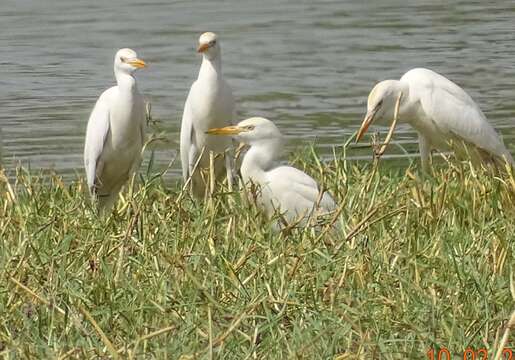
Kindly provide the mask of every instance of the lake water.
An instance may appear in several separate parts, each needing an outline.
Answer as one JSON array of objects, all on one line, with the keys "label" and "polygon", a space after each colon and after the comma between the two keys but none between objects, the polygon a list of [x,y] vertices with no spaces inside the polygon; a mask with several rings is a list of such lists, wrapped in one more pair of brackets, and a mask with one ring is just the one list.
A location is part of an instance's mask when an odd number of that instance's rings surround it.
[{"label": "lake water", "polygon": [[[159,120],[158,129],[168,140],[156,149],[157,166],[163,167],[176,156],[179,145],[180,118],[189,87],[196,77],[201,60],[195,49],[198,37],[205,30],[219,33],[223,52],[223,69],[237,100],[238,119],[258,114],[274,120],[287,137],[290,151],[315,140],[322,154],[330,154],[333,146],[342,144],[358,127],[364,115],[367,95],[376,82],[388,78],[397,79],[412,67],[427,67],[441,73],[461,85],[479,104],[489,119],[504,136],[505,142],[513,152],[515,148],[515,5],[514,0],[484,1],[416,1],[392,0],[370,1],[156,1],[114,0],[99,2],[80,0],[2,0],[0,17],[0,124],[3,134],[4,162],[11,170],[16,164],[30,165],[32,169],[52,168],[69,178],[82,173],[82,155],[85,130],[89,114],[99,94],[114,83],[112,64],[115,51],[122,47],[131,47],[151,65],[137,74],[140,89],[152,103],[153,118]],[[401,128],[394,138],[411,152],[417,152],[415,133],[409,128]],[[178,176],[180,166],[178,158],[167,176]],[[370,154],[369,149],[355,149],[356,155]],[[401,153],[399,149],[392,147],[389,154]]]}]

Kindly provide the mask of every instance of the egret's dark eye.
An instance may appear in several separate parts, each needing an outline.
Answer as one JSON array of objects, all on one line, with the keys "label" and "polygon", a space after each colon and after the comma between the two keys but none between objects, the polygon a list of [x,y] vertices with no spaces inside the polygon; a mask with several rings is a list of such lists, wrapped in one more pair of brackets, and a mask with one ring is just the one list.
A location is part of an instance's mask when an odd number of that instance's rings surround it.
[{"label": "egret's dark eye", "polygon": [[255,126],[253,125],[248,125],[243,128],[247,130],[247,131],[251,131],[254,130]]},{"label": "egret's dark eye", "polygon": [[209,42],[209,46],[214,46],[216,44],[216,40],[213,40]]},{"label": "egret's dark eye", "polygon": [[124,63],[127,61],[127,58],[123,56],[120,56],[120,61]]},{"label": "egret's dark eye", "polygon": [[380,105],[381,107],[383,103],[383,99],[382,99],[377,103],[376,108],[376,109],[380,107]]}]

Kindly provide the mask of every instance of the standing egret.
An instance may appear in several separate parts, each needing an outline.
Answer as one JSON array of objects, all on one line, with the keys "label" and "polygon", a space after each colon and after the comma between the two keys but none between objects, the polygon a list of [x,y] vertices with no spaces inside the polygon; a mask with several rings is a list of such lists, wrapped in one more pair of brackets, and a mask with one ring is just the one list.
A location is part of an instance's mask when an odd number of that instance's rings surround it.
[{"label": "standing egret", "polygon": [[[207,130],[213,127],[222,127],[232,124],[234,113],[234,101],[231,89],[222,76],[221,59],[221,48],[217,35],[211,32],[207,32],[200,35],[197,51],[202,54],[202,62],[197,80],[192,85],[185,104],[181,125],[180,148],[183,178],[185,182],[191,177],[192,193],[198,197],[204,196],[206,187],[205,171],[209,166],[209,153],[222,154],[227,149],[231,148],[232,142],[230,138],[214,137],[206,134]],[[219,179],[225,170],[230,186],[232,186],[233,164],[230,154],[226,156],[216,157],[214,165],[215,177]]]},{"label": "standing egret", "polygon": [[121,188],[131,175],[137,171],[141,161],[141,152],[144,142],[146,122],[144,98],[138,89],[134,75],[135,70],[146,67],[145,62],[137,57],[136,52],[128,48],[117,51],[114,61],[114,72],[117,84],[102,93],[96,103],[90,116],[87,128],[84,152],[84,159],[89,191],[98,201],[99,209],[108,209],[114,203]]},{"label": "standing egret", "polygon": [[241,121],[238,125],[212,129],[208,130],[208,134],[219,135],[231,135],[237,140],[250,146],[242,161],[241,170],[242,179],[247,186],[251,183],[258,185],[257,203],[270,217],[277,210],[283,214],[285,220],[290,224],[298,221],[305,222],[314,210],[314,215],[322,215],[336,210],[336,205],[330,194],[325,192],[321,195],[319,187],[314,179],[305,173],[291,166],[279,166],[275,162],[283,147],[283,139],[280,132],[272,121],[260,117],[254,117]]},{"label": "standing egret", "polygon": [[512,157],[495,130],[488,122],[485,116],[479,107],[463,89],[445,77],[428,69],[417,68],[409,71],[402,76],[400,80],[385,80],[375,85],[368,97],[367,113],[356,138],[358,142],[372,123],[385,124],[393,118],[396,102],[400,103],[398,115],[399,122],[406,122],[417,130],[419,138],[419,144],[422,166],[425,170],[429,169],[430,152],[434,149],[441,151],[454,151],[458,157],[471,156],[474,162],[492,162],[507,161],[514,165]]}]

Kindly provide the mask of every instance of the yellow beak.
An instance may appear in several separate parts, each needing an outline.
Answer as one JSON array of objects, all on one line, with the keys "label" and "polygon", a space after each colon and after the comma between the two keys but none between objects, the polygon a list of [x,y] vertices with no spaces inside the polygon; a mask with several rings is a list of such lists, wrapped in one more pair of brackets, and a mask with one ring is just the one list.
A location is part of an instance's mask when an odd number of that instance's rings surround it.
[{"label": "yellow beak", "polygon": [[360,140],[366,132],[373,121],[376,113],[378,109],[376,108],[366,115],[356,136],[356,142],[359,142]]},{"label": "yellow beak", "polygon": [[237,126],[226,126],[228,127],[218,128],[212,128],[206,131],[207,134],[216,135],[236,135],[240,133],[245,131],[246,130]]},{"label": "yellow beak", "polygon": [[208,43],[203,43],[205,44],[200,44],[197,49],[198,54],[199,53],[203,53],[204,52],[210,47]]},{"label": "yellow beak", "polygon": [[143,68],[147,66],[145,62],[142,60],[137,58],[135,59],[131,59],[127,61],[127,63],[137,68]]}]

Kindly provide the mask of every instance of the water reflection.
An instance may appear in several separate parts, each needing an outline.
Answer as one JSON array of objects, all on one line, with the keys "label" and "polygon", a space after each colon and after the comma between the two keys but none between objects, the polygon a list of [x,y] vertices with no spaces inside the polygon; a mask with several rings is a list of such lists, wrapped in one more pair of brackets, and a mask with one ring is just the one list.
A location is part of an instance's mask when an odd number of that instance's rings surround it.
[{"label": "water reflection", "polygon": [[[97,97],[105,89],[113,84],[112,61],[116,49],[128,46],[138,51],[152,66],[138,76],[141,90],[152,102],[154,119],[160,120],[156,132],[162,132],[168,140],[156,149],[156,166],[163,168],[175,156],[183,104],[190,86],[197,74],[201,58],[193,51],[200,32],[211,30],[220,33],[223,52],[224,72],[235,93],[239,118],[260,114],[276,121],[289,140],[290,149],[314,140],[321,152],[328,156],[333,146],[342,144],[358,126],[365,110],[366,96],[375,82],[388,78],[398,78],[410,68],[420,66],[432,68],[460,84],[479,104],[489,119],[503,135],[512,152],[515,135],[515,42],[513,36],[513,20],[515,12],[512,1],[483,2],[471,1],[425,4],[421,1],[386,0],[379,2],[349,1],[277,1],[243,2],[233,0],[221,2],[194,1],[144,3],[118,0],[93,4],[88,0],[66,1],[8,0],[0,17],[5,31],[1,32],[0,120],[4,133],[4,160],[9,168],[19,161],[34,168],[54,168],[60,173],[74,176],[77,171],[82,172],[82,148],[87,119]],[[394,138],[412,153],[417,151],[415,133],[403,126]],[[370,151],[361,147],[349,153],[355,156],[366,156]],[[168,176],[178,176],[180,166],[176,160]],[[392,146],[392,157],[400,156],[402,151]]]}]

